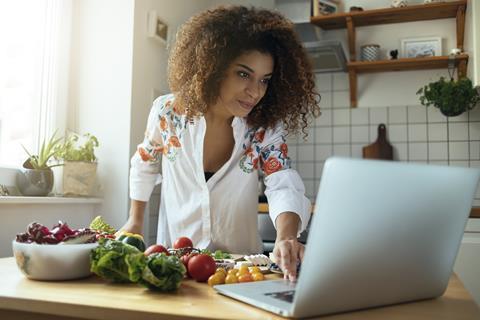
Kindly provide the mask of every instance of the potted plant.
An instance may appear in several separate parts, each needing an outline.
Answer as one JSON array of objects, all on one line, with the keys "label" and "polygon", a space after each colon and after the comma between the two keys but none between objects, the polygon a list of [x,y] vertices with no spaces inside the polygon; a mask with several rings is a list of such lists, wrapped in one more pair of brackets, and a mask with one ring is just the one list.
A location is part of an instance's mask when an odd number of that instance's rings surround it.
[{"label": "potted plant", "polygon": [[432,105],[437,108],[439,108],[442,114],[448,117],[452,117],[457,116],[466,111],[473,109],[480,100],[480,96],[475,87],[473,87],[471,80],[466,77],[463,77],[456,81],[452,79],[447,82],[443,76],[438,81],[432,82],[418,90],[416,95],[421,95],[420,100],[421,104],[428,107]]},{"label": "potted plant", "polygon": [[44,140],[37,155],[34,155],[27,150],[22,144],[22,146],[29,157],[23,164],[16,177],[16,181],[17,187],[22,195],[27,196],[47,196],[51,191],[54,184],[54,176],[51,168],[56,166],[59,164],[52,164],[50,160],[51,160],[55,153],[55,149],[60,142],[62,138],[56,138],[56,132],[46,141]]},{"label": "potted plant", "polygon": [[98,141],[96,137],[88,133],[81,137],[77,134],[73,133],[66,137],[63,143],[56,146],[55,151],[55,158],[63,165],[54,171],[57,177],[56,182],[56,190],[58,194],[70,196],[91,196],[96,182],[97,159],[94,151],[99,145]]}]

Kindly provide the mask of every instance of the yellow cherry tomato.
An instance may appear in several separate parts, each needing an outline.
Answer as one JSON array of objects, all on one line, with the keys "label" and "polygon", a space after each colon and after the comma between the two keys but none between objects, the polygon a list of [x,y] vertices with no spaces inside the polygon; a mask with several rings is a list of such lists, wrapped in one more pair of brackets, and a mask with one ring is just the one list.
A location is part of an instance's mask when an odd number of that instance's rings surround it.
[{"label": "yellow cherry tomato", "polygon": [[257,272],[252,274],[253,281],[263,281],[265,278],[263,274],[261,273]]},{"label": "yellow cherry tomato", "polygon": [[224,283],[224,279],[220,276],[217,274],[212,274],[208,279],[208,285],[211,286],[222,284]]},{"label": "yellow cherry tomato", "polygon": [[236,268],[228,270],[227,275],[235,275],[235,277],[238,271],[238,269],[234,269]]},{"label": "yellow cherry tomato", "polygon": [[243,275],[248,274],[250,273],[248,267],[246,266],[241,266],[239,270],[238,271],[238,276],[239,276]]},{"label": "yellow cherry tomato", "polygon": [[238,281],[241,282],[249,282],[253,281],[253,279],[251,275],[249,274],[251,273],[247,273],[242,275],[241,274],[238,278]]},{"label": "yellow cherry tomato", "polygon": [[215,272],[214,276],[215,275],[220,278],[221,278],[224,283],[226,277],[226,273],[219,271],[217,272]]},{"label": "yellow cherry tomato", "polygon": [[224,268],[220,267],[218,268],[217,268],[215,273],[219,273],[220,272],[224,274],[226,277],[227,273],[227,272]]},{"label": "yellow cherry tomato", "polygon": [[225,281],[226,284],[238,283],[238,279],[235,274],[230,274],[226,276]]},{"label": "yellow cherry tomato", "polygon": [[254,266],[250,268],[250,273],[261,273],[261,271],[259,267],[255,266]]}]

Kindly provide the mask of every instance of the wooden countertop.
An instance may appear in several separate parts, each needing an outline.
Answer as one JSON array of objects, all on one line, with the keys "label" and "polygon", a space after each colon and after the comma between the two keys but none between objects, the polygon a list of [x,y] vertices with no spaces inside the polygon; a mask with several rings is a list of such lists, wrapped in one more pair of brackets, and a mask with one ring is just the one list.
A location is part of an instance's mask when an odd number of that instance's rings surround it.
[{"label": "wooden countertop", "polygon": [[[280,317],[218,294],[206,284],[184,279],[181,287],[176,293],[170,294],[154,293],[137,285],[109,284],[94,276],[85,279],[73,281],[47,282],[27,280],[18,270],[13,258],[1,258],[0,263],[0,319],[36,319],[46,320],[65,319],[69,320],[80,319],[107,319],[124,320],[139,319],[143,320],[180,319],[284,319]],[[467,320],[480,319],[480,311],[457,277],[453,275],[445,295],[437,299],[329,316],[320,318],[325,320],[382,319],[407,319],[411,320],[422,319],[446,319]],[[272,274],[268,278],[279,277]]]},{"label": "wooden countertop", "polygon": [[[258,207],[258,211],[260,214],[264,214],[269,212],[268,209],[268,203],[259,203]],[[474,207],[471,209],[470,218],[480,218],[480,207]],[[313,214],[314,207],[313,205],[311,210],[312,212]]]}]

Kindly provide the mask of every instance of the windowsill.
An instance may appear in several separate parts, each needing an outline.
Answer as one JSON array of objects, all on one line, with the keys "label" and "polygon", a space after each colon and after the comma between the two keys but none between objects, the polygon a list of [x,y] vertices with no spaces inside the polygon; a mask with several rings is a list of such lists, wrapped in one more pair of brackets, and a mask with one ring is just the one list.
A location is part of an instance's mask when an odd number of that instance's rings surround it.
[{"label": "windowsill", "polygon": [[37,197],[15,196],[0,196],[0,205],[3,204],[101,204],[104,200],[101,198],[92,198],[70,197]]}]

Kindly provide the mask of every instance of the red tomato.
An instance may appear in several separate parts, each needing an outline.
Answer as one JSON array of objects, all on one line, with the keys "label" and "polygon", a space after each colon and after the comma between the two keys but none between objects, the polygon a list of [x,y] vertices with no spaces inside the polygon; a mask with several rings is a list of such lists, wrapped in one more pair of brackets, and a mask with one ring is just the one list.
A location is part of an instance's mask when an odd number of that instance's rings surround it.
[{"label": "red tomato", "polygon": [[187,253],[187,254],[182,255],[180,259],[184,265],[187,270],[186,275],[188,276],[186,277],[191,277],[188,271],[188,263],[190,259],[194,256],[198,254],[199,253]]},{"label": "red tomato", "polygon": [[173,247],[175,249],[177,249],[189,247],[193,247],[193,244],[191,240],[187,237],[180,237],[174,242]]},{"label": "red tomato", "polygon": [[162,253],[162,252],[166,254],[167,255],[169,255],[168,250],[163,246],[158,244],[154,244],[147,248],[144,253],[147,257],[148,256],[154,253]]},{"label": "red tomato", "polygon": [[200,254],[194,256],[189,259],[188,264],[188,271],[191,277],[196,280],[200,282],[206,282],[211,275],[215,273],[216,269],[216,264],[214,259],[209,255],[204,254]]}]

